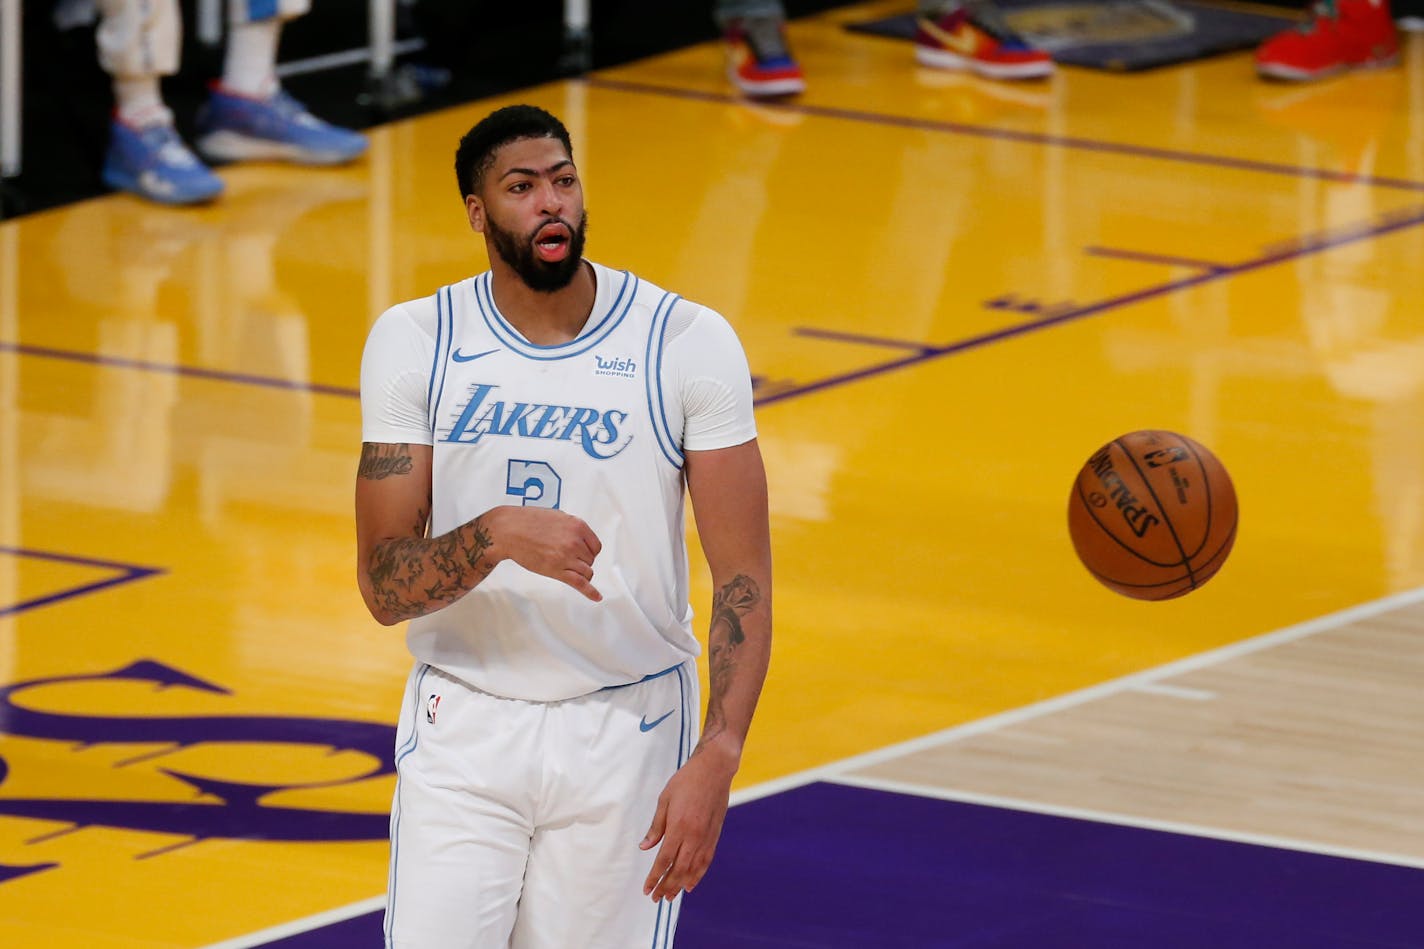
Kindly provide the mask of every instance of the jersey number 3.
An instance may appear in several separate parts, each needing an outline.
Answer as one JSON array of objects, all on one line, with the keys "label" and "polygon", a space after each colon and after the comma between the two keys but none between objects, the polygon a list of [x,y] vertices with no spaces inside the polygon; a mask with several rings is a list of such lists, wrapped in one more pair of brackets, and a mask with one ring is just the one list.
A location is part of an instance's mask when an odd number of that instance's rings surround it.
[{"label": "jersey number 3", "polygon": [[558,509],[560,505],[560,495],[561,479],[551,466],[542,461],[509,460],[508,467],[506,494],[522,498],[523,506],[535,506]]}]

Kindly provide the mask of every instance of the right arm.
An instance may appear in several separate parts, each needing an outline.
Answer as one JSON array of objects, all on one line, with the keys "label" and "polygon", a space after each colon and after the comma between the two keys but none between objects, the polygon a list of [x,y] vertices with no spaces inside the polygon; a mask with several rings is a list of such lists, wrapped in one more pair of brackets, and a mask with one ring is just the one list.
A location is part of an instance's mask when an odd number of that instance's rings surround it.
[{"label": "right arm", "polygon": [[527,569],[566,583],[593,601],[602,599],[591,583],[594,560],[602,545],[584,521],[558,510],[500,505],[444,534],[428,538],[425,533],[431,512],[432,450],[431,445],[364,442],[356,482],[358,584],[370,613],[385,626],[433,612],[459,599],[484,580],[501,560],[511,559]]}]

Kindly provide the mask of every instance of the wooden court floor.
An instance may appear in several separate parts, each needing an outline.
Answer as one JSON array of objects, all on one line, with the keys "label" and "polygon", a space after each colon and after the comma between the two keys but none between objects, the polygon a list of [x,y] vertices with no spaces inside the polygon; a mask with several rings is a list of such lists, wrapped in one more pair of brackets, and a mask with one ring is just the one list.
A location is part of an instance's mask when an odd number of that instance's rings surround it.
[{"label": "wooden court floor", "polygon": [[[0,225],[0,946],[102,948],[248,946],[376,905],[384,887],[393,728],[408,662],[402,637],[368,618],[355,589],[351,489],[360,436],[356,373],[367,327],[385,307],[485,269],[448,169],[457,137],[493,106],[527,100],[560,114],[570,126],[591,212],[588,255],[715,307],[738,328],[757,380],[759,433],[771,483],[777,606],[775,661],[735,793],[746,806],[815,781],[1424,869],[1418,760],[1424,748],[1424,69],[1424,42],[1410,36],[1401,68],[1300,87],[1259,83],[1244,53],[1128,76],[1065,68],[1045,84],[1006,85],[915,69],[903,44],[844,31],[843,23],[902,8],[885,2],[845,8],[791,25],[811,88],[795,101],[766,107],[734,97],[713,44],[375,129],[368,161],[336,172],[256,166],[223,169],[229,193],[212,208],[172,212],[115,195]],[[1146,605],[1107,593],[1076,562],[1066,534],[1066,500],[1076,469],[1103,441],[1141,427],[1180,430],[1213,448],[1233,475],[1242,510],[1238,545],[1218,578],[1184,600]],[[694,567],[694,607],[705,615],[710,589]]]}]

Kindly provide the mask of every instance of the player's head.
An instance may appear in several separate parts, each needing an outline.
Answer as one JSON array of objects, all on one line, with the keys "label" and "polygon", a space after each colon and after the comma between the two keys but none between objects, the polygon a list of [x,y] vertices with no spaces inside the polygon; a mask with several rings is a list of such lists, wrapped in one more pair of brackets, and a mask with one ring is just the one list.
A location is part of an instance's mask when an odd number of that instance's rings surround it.
[{"label": "player's head", "polygon": [[462,139],[456,154],[456,172],[472,229],[485,235],[493,264],[497,257],[533,290],[550,293],[567,287],[580,268],[587,226],[582,189],[573,160],[568,132],[559,120],[540,108],[522,105],[499,109],[473,127]]},{"label": "player's head", "polygon": [[462,199],[479,192],[484,183],[484,178],[494,163],[496,152],[503,146],[521,139],[532,138],[551,138],[562,144],[567,158],[572,161],[573,154],[570,136],[566,128],[558,118],[543,109],[528,105],[515,105],[499,109],[482,119],[461,138],[455,157],[455,170]]}]

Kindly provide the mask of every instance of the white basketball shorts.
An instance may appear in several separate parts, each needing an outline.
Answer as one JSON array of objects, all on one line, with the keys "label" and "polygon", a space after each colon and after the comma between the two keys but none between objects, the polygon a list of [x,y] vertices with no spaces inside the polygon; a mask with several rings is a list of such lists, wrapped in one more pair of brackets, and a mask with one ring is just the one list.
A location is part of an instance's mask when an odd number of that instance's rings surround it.
[{"label": "white basketball shorts", "polygon": [[391,817],[391,855],[385,927],[387,949],[665,949],[671,945],[681,901],[653,903],[641,890],[658,848],[639,850],[667,781],[689,756],[697,736],[698,685],[692,661],[644,681],[550,704],[491,696],[426,664],[416,664],[408,682],[396,740],[397,785]]}]

